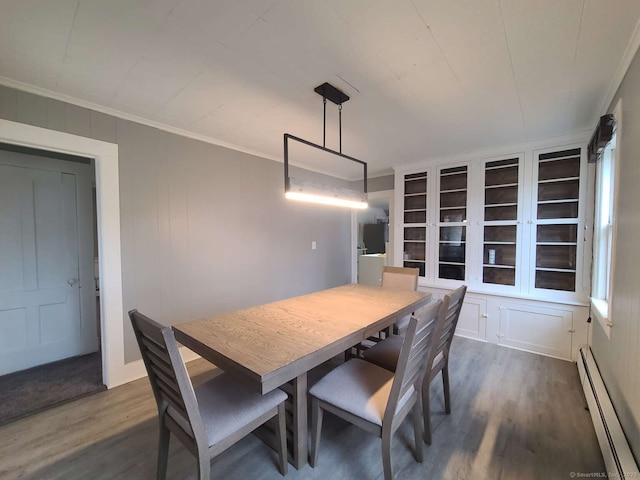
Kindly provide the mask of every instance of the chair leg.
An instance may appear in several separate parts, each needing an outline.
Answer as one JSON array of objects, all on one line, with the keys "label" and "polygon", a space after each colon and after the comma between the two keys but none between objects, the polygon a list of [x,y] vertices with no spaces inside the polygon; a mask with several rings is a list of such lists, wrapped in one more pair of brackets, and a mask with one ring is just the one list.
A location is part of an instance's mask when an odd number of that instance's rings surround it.
[{"label": "chair leg", "polygon": [[158,459],[157,464],[157,480],[165,480],[166,478],[168,458],[168,454],[170,438],[170,431],[164,424],[162,417],[160,417],[159,434]]},{"label": "chair leg", "polygon": [[210,480],[210,466],[211,460],[208,450],[204,452],[198,450],[198,480]]},{"label": "chair leg", "polygon": [[315,467],[317,462],[318,452],[320,440],[323,417],[323,411],[320,407],[318,399],[312,397],[312,422],[311,441],[312,439],[311,453],[309,461],[311,467]]},{"label": "chair leg", "polygon": [[421,415],[421,402],[418,400],[412,409],[412,418],[414,430],[415,446],[415,458],[419,463],[423,463],[423,454],[422,435],[421,426],[422,428]]},{"label": "chair leg", "polygon": [[451,413],[450,387],[449,381],[448,364],[447,360],[442,371],[443,388],[444,392],[445,408],[446,413],[449,414]]},{"label": "chair leg", "polygon": [[431,430],[430,413],[430,379],[427,372],[425,376],[422,387],[422,404],[424,424],[424,442],[430,446],[432,442]]},{"label": "chair leg", "polygon": [[285,403],[283,402],[278,407],[278,413],[276,419],[277,423],[276,434],[276,441],[279,448],[279,468],[282,475],[286,475],[288,470],[288,455],[287,444],[286,421],[286,414]]},{"label": "chair leg", "polygon": [[391,461],[391,446],[393,433],[390,427],[385,429],[383,425],[382,438],[382,455],[384,475],[384,480],[394,480],[393,471]]}]

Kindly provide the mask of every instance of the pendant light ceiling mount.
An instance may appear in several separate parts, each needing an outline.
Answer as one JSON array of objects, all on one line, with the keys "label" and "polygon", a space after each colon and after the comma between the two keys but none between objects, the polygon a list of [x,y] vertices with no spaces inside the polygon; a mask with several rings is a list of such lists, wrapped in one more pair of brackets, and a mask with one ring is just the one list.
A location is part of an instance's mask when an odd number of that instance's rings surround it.
[{"label": "pendant light ceiling mount", "polygon": [[337,105],[341,105],[350,99],[350,97],[332,85],[326,82],[318,86],[313,90],[325,99],[329,100],[333,103]]},{"label": "pendant light ceiling mount", "polygon": [[[367,163],[342,153],[342,104],[349,100],[349,96],[326,81],[313,90],[323,98],[323,146],[314,143],[286,133],[284,135],[284,170],[285,192],[286,198],[311,202],[362,209],[368,208],[367,195]],[[359,164],[363,167],[363,191],[359,192],[346,188],[323,188],[317,184],[303,183],[295,181],[289,177],[289,141],[294,141]],[[339,151],[332,150],[326,147],[326,104],[327,100],[337,105],[339,114]]]}]

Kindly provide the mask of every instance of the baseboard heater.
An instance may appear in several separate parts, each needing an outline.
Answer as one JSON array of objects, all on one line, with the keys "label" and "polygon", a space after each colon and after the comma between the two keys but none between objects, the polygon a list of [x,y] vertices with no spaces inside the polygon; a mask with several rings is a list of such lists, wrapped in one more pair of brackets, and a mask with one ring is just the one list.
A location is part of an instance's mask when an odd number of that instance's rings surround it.
[{"label": "baseboard heater", "polygon": [[580,349],[580,353],[577,364],[582,385],[595,430],[602,453],[608,477],[621,479],[632,478],[640,478],[638,468],[609,396],[590,348],[583,345]]}]

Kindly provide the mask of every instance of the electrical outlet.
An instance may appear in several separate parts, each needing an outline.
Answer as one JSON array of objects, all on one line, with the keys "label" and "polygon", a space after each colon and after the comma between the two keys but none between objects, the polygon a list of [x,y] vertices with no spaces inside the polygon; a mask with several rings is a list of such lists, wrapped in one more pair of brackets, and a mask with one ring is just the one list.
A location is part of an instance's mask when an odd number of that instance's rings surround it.
[{"label": "electrical outlet", "polygon": [[312,240],[311,245],[312,250],[316,250],[317,245],[316,242],[317,241],[313,241]]}]

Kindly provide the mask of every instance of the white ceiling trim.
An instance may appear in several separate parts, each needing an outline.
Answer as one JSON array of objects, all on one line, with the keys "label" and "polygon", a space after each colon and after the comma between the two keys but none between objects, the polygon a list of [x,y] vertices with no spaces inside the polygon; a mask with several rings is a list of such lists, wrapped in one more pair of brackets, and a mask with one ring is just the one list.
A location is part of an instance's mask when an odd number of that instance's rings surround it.
[{"label": "white ceiling trim", "polygon": [[[184,137],[248,154],[282,163],[284,162],[283,158],[246,148],[224,141],[157,122],[111,108],[103,106],[87,101],[15,80],[0,76],[0,85],[75,105],[119,118],[141,124]],[[348,178],[336,175],[321,169],[312,168],[309,166],[291,162],[291,165],[318,173],[339,178],[350,181],[356,181],[361,179],[360,177],[354,178]],[[393,170],[389,168],[368,177],[368,179],[393,175]]]},{"label": "white ceiling trim", "polygon": [[[0,85],[37,95],[68,103],[126,120],[138,123],[170,133],[248,154],[282,163],[284,162],[283,158],[278,157],[243,147],[210,137],[167,125],[160,122],[156,122],[111,108],[73,97],[0,76]],[[356,181],[361,179],[360,177],[354,178],[347,178],[319,169],[312,168],[307,165],[303,165],[291,162],[291,165],[318,173],[339,178],[350,181]],[[389,168],[368,177],[368,179],[393,175],[393,170]]]},{"label": "white ceiling trim", "polygon": [[49,90],[4,77],[0,75],[0,85],[2,85],[29,93],[42,96],[92,110],[126,120],[134,122],[185,137],[237,151],[255,156],[272,160],[283,163],[283,158],[281,158],[251,149],[243,147],[214,138],[185,130],[124,112],[87,101]]},{"label": "white ceiling trim", "polygon": [[618,66],[618,68],[613,78],[600,109],[600,115],[608,114],[609,107],[623,80],[629,67],[640,47],[640,20],[638,20],[633,33]]},{"label": "white ceiling trim", "polygon": [[592,133],[591,129],[580,132],[562,135],[515,144],[470,152],[458,155],[424,159],[421,161],[395,167],[392,168],[396,174],[413,170],[417,168],[422,168],[426,165],[439,164],[446,164],[476,160],[484,160],[518,154],[530,150],[536,150],[553,147],[559,147],[565,145],[573,145],[588,142]]}]

